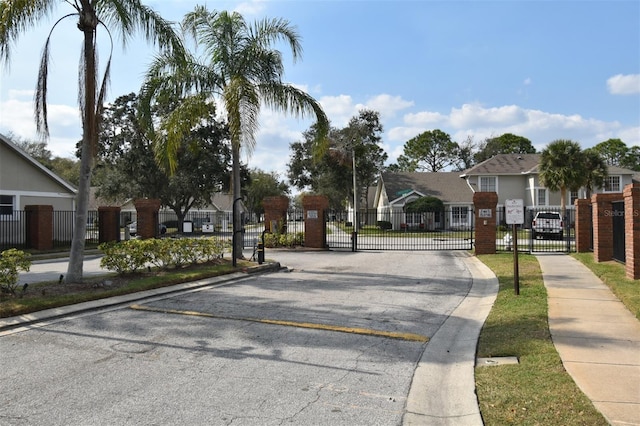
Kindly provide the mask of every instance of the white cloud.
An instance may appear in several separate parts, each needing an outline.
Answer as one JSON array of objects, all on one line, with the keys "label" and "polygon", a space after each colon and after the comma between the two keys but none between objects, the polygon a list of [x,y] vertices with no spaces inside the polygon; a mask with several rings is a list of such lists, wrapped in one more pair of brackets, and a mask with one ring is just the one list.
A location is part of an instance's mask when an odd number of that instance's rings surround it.
[{"label": "white cloud", "polygon": [[619,74],[612,77],[607,80],[607,86],[610,93],[616,95],[629,95],[636,94],[640,93],[640,74],[633,74],[625,75]]},{"label": "white cloud", "polygon": [[[54,156],[69,157],[73,155],[76,143],[81,137],[81,127],[79,115],[77,108],[58,104],[48,104],[48,121],[50,129],[50,138],[48,142],[48,148]],[[0,102],[0,109],[2,113],[0,117],[0,132],[11,133],[28,140],[39,140],[33,114],[33,102],[12,98],[5,101]],[[18,91],[11,91],[12,96],[24,94]]]},{"label": "white cloud", "polygon": [[[618,137],[629,145],[640,144],[640,132],[637,127],[624,129],[618,121],[608,122],[590,118],[585,118],[577,114],[571,115],[556,114],[543,111],[527,109],[512,105],[487,108],[477,105],[465,104],[458,108],[452,108],[450,114],[446,115],[431,111],[424,111],[405,115],[404,120],[405,125],[390,126],[385,135],[385,141],[397,151],[409,139],[427,130],[440,129],[450,134],[453,141],[462,142],[470,135],[477,142],[506,133],[513,133],[530,139],[536,148],[541,149],[554,139],[569,139],[577,141],[586,148],[610,138]],[[388,151],[389,156],[393,159],[395,151]]]},{"label": "white cloud", "polygon": [[523,82],[524,85],[527,86],[532,84],[532,79],[530,78],[526,78]]},{"label": "white cloud", "polygon": [[460,108],[452,108],[449,119],[451,126],[459,129],[471,127],[502,126],[508,126],[521,121],[525,118],[525,114],[522,108],[512,105],[499,107],[485,108],[477,104],[465,104]]},{"label": "white cloud", "polygon": [[366,104],[366,108],[379,112],[382,118],[387,118],[394,117],[397,112],[408,108],[414,105],[414,102],[404,100],[399,96],[393,96],[386,94],[381,94],[367,100]]},{"label": "white cloud", "polygon": [[405,115],[403,120],[405,124],[416,126],[428,127],[436,125],[448,121],[448,117],[438,112],[420,112],[418,113],[410,113]]}]

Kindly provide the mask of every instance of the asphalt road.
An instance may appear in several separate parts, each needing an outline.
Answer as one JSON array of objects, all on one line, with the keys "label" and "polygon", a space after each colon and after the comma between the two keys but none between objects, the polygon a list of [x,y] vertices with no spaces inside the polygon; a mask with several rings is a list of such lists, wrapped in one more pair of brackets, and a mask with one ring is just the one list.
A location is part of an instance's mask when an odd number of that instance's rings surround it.
[{"label": "asphalt road", "polygon": [[266,256],[288,267],[288,271],[252,276],[232,283],[140,301],[136,305],[78,314],[29,329],[0,336],[3,367],[0,371],[0,425],[153,425],[178,424],[207,425],[402,425],[414,374],[430,339],[469,292],[473,280],[460,252],[304,252],[268,251]]}]

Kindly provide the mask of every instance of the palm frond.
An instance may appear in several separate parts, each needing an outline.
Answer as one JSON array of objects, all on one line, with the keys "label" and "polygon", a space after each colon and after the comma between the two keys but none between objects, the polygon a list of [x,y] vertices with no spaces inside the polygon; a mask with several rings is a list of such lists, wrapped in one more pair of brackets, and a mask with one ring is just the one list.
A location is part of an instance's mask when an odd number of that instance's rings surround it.
[{"label": "palm frond", "polygon": [[12,48],[21,33],[26,32],[37,24],[42,18],[50,15],[53,12],[60,2],[56,0],[13,0],[0,2],[0,61],[3,61],[8,67],[12,53]]}]

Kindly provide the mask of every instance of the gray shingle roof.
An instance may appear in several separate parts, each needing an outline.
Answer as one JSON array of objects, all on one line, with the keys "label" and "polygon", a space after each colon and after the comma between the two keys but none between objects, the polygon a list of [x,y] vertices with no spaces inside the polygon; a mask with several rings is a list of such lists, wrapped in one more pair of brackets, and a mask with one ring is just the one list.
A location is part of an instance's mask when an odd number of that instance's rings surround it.
[{"label": "gray shingle roof", "polygon": [[473,200],[473,194],[465,180],[461,178],[459,172],[410,172],[392,173],[387,172],[382,174],[382,179],[390,202],[401,197],[412,190],[418,191],[426,196],[433,196],[438,198],[445,203],[471,203]]},{"label": "gray shingle roof", "polygon": [[540,154],[498,154],[466,170],[462,175],[463,176],[486,174],[496,175],[507,174],[511,175],[535,172],[539,162]]}]

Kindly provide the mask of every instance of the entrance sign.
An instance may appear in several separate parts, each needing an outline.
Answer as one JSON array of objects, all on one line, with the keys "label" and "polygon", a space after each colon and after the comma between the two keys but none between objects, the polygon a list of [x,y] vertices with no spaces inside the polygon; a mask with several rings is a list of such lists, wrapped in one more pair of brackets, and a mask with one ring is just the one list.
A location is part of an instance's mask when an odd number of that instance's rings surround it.
[{"label": "entrance sign", "polygon": [[520,291],[519,286],[519,273],[518,250],[518,234],[517,225],[524,223],[524,204],[522,199],[507,199],[505,201],[506,223],[512,225],[513,240],[514,246],[513,245],[514,263],[514,289],[515,295],[519,295]]},{"label": "entrance sign", "polygon": [[524,224],[524,204],[522,199],[508,199],[505,201],[506,221],[507,224]]}]

